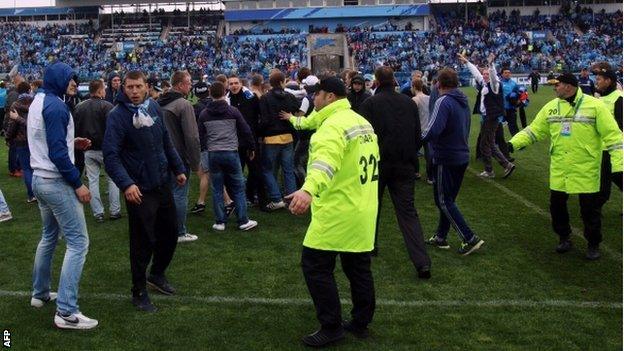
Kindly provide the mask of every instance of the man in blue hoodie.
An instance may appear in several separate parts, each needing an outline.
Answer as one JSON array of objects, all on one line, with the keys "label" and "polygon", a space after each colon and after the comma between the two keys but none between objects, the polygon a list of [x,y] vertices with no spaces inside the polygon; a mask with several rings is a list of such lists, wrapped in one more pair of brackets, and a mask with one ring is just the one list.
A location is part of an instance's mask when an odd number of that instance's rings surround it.
[{"label": "man in blue hoodie", "polygon": [[485,242],[472,232],[455,203],[466,170],[469,162],[469,153],[468,140],[470,128],[470,111],[467,98],[458,88],[458,75],[453,69],[445,68],[438,72],[438,87],[439,97],[435,103],[427,126],[423,132],[422,138],[423,142],[428,142],[432,153],[432,161],[435,169],[434,178],[434,197],[436,205],[441,213],[436,234],[429,239],[427,243],[443,249],[451,248],[446,240],[451,224],[457,232],[462,242],[458,252],[463,255],[468,255],[481,247]]},{"label": "man in blue hoodie", "polygon": [[[74,138],[74,125],[72,115],[61,97],[65,95],[74,95],[78,91],[74,71],[66,64],[58,62],[47,66],[44,72],[44,92],[37,93],[29,109],[27,129],[29,147],[31,154],[30,160],[33,171],[32,187],[39,205],[43,226],[42,236],[37,248],[33,272],[33,289],[31,306],[40,308],[47,302],[57,299],[57,309],[54,319],[55,326],[64,329],[92,329],[98,325],[98,321],[84,316],[80,311],[77,303],[80,278],[88,249],[89,241],[84,213],[83,204],[89,203],[91,196],[88,188],[81,183],[79,171],[74,164],[74,148],[84,150],[90,146],[90,140],[82,138]],[[51,269],[52,259],[60,233],[64,234],[67,248],[60,275],[58,294],[51,292]]]},{"label": "man in blue hoodie", "polygon": [[514,136],[519,130],[517,122],[516,106],[512,105],[510,98],[512,95],[512,93],[519,94],[519,88],[516,82],[510,78],[512,74],[510,68],[503,68],[501,75],[502,77],[501,82],[503,89],[503,95],[505,114],[505,119],[508,124],[508,128],[511,136]]},{"label": "man in blue hoodie", "polygon": [[[163,120],[163,114],[159,104],[147,96],[148,90],[144,74],[138,70],[125,74],[122,92],[118,96],[117,105],[109,113],[102,147],[106,172],[124,194],[126,200],[129,224],[133,303],[139,310],[151,312],[157,311],[147,295],[146,285],[166,295],[173,295],[176,291],[168,282],[165,276],[165,271],[173,257],[177,242],[177,219],[171,185],[171,174],[174,174],[178,185],[183,186],[186,181],[184,164],[173,146]],[[150,274],[146,279],[146,270],[153,256]]]}]

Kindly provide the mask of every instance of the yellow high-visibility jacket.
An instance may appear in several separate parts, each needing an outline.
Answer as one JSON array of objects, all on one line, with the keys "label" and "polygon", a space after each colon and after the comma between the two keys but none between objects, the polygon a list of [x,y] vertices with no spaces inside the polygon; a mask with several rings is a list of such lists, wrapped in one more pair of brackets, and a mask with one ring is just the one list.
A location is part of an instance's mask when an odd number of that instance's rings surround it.
[{"label": "yellow high-visibility jacket", "polygon": [[551,141],[550,150],[550,189],[571,194],[598,192],[600,187],[600,177],[603,143],[611,156],[612,172],[622,172],[622,134],[614,118],[602,101],[589,95],[584,95],[578,88],[574,101],[574,107],[564,99],[556,98],[546,104],[538,113],[534,121],[510,140],[514,150],[518,150],[550,136]]}]

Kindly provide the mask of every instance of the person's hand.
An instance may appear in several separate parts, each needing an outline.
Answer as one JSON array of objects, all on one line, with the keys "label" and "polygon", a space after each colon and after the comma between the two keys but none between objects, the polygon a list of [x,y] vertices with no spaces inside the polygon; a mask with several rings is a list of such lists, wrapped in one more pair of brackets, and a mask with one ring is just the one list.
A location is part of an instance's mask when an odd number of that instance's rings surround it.
[{"label": "person's hand", "polygon": [[309,208],[312,201],[312,196],[307,192],[303,190],[299,190],[285,197],[286,200],[290,200],[289,210],[292,214],[297,215],[301,215],[305,213]]},{"label": "person's hand", "polygon": [[15,120],[17,120],[19,117],[19,115],[16,110],[10,110],[9,115],[10,119]]},{"label": "person's hand", "polygon": [[78,198],[81,203],[86,204],[90,202],[91,198],[91,194],[89,189],[84,185],[83,185],[76,189],[75,188],[75,192]]},{"label": "person's hand", "polygon": [[459,53],[457,53],[457,56],[460,61],[462,64],[466,64],[468,61],[468,60],[463,54]]},{"label": "person's hand", "polygon": [[83,151],[84,151],[90,148],[92,143],[91,144],[91,140],[86,138],[85,138],[78,137],[74,139],[74,144],[76,149]]},{"label": "person's hand", "polygon": [[247,156],[250,161],[254,160],[255,156],[255,151],[253,150],[248,150],[247,152]]},{"label": "person's hand", "polygon": [[185,174],[182,173],[176,176],[176,181],[179,186],[184,186],[184,183],[185,185],[187,179],[185,175]]},{"label": "person's hand", "polygon": [[289,119],[294,116],[292,114],[285,111],[281,111],[279,114],[281,120],[289,120]]},{"label": "person's hand", "polygon": [[494,60],[495,60],[496,56],[494,53],[490,53],[488,56],[487,61],[489,66],[490,65],[491,65]]},{"label": "person's hand", "polygon": [[133,204],[138,205],[142,203],[142,194],[137,186],[133,184],[124,191],[124,195],[127,201]]}]

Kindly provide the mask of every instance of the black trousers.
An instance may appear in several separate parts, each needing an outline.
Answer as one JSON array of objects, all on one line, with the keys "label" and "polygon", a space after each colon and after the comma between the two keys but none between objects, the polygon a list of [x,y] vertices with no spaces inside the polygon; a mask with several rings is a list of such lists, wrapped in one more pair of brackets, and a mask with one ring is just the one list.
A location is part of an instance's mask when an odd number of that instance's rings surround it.
[{"label": "black trousers", "polygon": [[527,126],[527,122],[526,111],[524,107],[525,106],[520,106],[519,109],[519,116],[522,128],[526,128]]},{"label": "black trousers", "polygon": [[356,253],[325,251],[303,247],[301,261],[303,274],[315,307],[317,318],[321,324],[321,328],[327,330],[335,330],[341,328],[342,321],[340,301],[334,274],[336,258],[339,254],[342,268],[350,283],[351,295],[353,306],[351,313],[353,323],[359,327],[366,327],[372,320],[375,308],[375,296],[373,279],[371,269],[371,258],[369,252]]},{"label": "black trousers", "polygon": [[[590,193],[588,194],[579,194],[580,211],[584,226],[584,234],[589,246],[596,246],[602,241],[601,226],[601,215],[602,201],[600,193]],[[565,238],[569,237],[571,233],[570,220],[567,205],[569,194],[562,192],[551,190],[550,197],[550,209],[553,229],[561,238]]]},{"label": "black trousers", "polygon": [[611,193],[611,186],[613,182],[622,192],[622,184],[617,182],[616,180],[612,178],[612,169],[611,164],[610,155],[607,151],[603,151],[602,158],[601,168],[600,191],[601,200],[603,205],[609,200]]},{"label": "black trousers", "polygon": [[308,136],[300,136],[296,144],[294,151],[294,159],[295,175],[297,187],[301,187],[305,181],[307,173],[307,167],[309,151],[310,137]]},{"label": "black trousers", "polygon": [[505,110],[505,120],[507,121],[510,134],[513,136],[518,133],[519,129],[518,128],[516,111],[515,109],[511,109],[509,110]]},{"label": "black trousers", "polygon": [[239,156],[241,163],[241,168],[244,170],[247,166],[248,173],[246,183],[246,189],[245,189],[247,200],[253,203],[256,197],[259,203],[262,207],[268,203],[268,195],[264,184],[262,170],[262,154],[261,145],[255,145],[255,156],[253,160],[249,160],[247,153],[247,149],[239,148]]},{"label": "black trousers", "polygon": [[535,93],[538,91],[538,85],[539,87],[538,83],[532,83],[531,86],[532,92]]},{"label": "black trousers", "polygon": [[[511,158],[507,144],[504,138],[504,130],[502,124],[498,123],[495,134],[495,143],[505,158],[511,162]],[[476,159],[483,159],[483,154],[481,148],[481,140],[482,136],[480,132],[477,140],[476,151],[475,156],[476,154]]]},{"label": "black trousers", "polygon": [[137,294],[146,289],[146,272],[149,263],[152,259],[150,274],[158,276],[163,276],[174,255],[177,243],[177,218],[175,205],[170,187],[168,185],[152,191],[143,191],[142,203],[137,205],[126,202],[129,222],[130,242],[130,261],[132,277],[132,294]]},{"label": "black trousers", "polygon": [[397,219],[410,259],[416,269],[431,265],[431,260],[427,253],[423,236],[423,232],[417,211],[414,202],[414,190],[415,184],[414,167],[397,168],[381,168],[378,195],[379,202],[375,236],[375,247],[377,250],[377,240],[379,232],[379,224],[383,197],[386,186],[387,187],[394,206]]}]

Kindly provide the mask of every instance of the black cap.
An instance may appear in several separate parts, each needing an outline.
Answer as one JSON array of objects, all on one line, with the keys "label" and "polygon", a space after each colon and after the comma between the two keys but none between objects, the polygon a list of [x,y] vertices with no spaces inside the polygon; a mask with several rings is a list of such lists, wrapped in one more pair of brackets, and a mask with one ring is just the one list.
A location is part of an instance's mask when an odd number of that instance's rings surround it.
[{"label": "black cap", "polygon": [[351,79],[351,83],[353,84],[358,83],[363,85],[365,84],[365,80],[364,77],[360,75],[356,75]]},{"label": "black cap", "polygon": [[204,82],[198,82],[194,87],[194,94],[201,97],[206,95],[209,94],[209,88],[210,86]]},{"label": "black cap", "polygon": [[160,84],[160,81],[156,78],[151,77],[153,78],[148,78],[147,83],[149,87],[159,92],[162,92],[162,88]]},{"label": "black cap", "polygon": [[603,76],[604,78],[611,79],[612,82],[616,82],[617,80],[617,75],[615,71],[611,69],[599,68],[594,71],[594,74],[597,75]]},{"label": "black cap", "polygon": [[329,93],[333,93],[338,96],[343,97],[347,95],[346,88],[344,82],[340,79],[336,77],[330,77],[322,80],[320,82],[317,86],[316,90],[317,92],[321,90]]},{"label": "black cap", "polygon": [[562,83],[569,84],[573,86],[578,87],[578,80],[576,76],[569,72],[564,72],[556,78],[557,83]]}]

